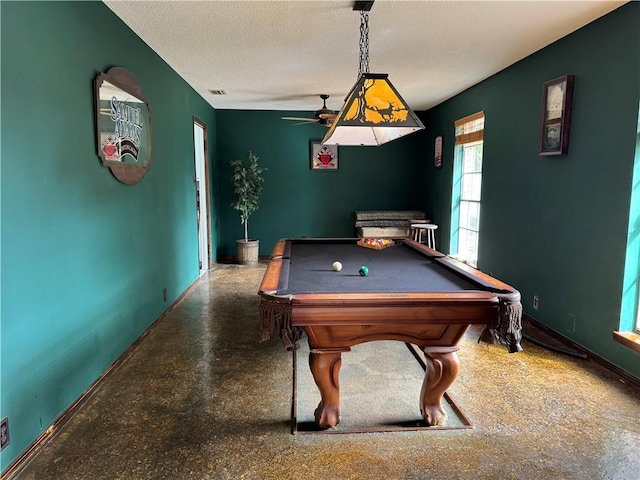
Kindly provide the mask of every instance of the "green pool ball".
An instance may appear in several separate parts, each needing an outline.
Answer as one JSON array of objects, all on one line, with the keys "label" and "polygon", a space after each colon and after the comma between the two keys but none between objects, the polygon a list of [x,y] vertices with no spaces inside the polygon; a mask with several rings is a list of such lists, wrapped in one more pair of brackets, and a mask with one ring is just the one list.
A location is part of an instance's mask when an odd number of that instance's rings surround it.
[{"label": "green pool ball", "polygon": [[369,272],[369,270],[367,266],[361,266],[359,270],[359,274],[362,276],[368,276]]}]

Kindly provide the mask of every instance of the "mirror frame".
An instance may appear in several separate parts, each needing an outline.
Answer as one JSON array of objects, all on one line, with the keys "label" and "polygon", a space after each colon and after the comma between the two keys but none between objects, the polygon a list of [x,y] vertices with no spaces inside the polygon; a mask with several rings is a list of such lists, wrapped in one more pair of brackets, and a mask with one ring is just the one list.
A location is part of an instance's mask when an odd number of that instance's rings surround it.
[{"label": "mirror frame", "polygon": [[[148,99],[145,94],[136,77],[129,71],[122,67],[111,67],[106,72],[102,72],[97,75],[94,82],[95,124],[97,153],[103,166],[110,169],[111,173],[122,183],[130,185],[136,184],[142,180],[151,167],[152,161],[152,114]],[[127,93],[134,96],[145,104],[148,114],[148,130],[147,134],[148,148],[148,158],[144,164],[138,165],[124,163],[120,161],[107,159],[101,145],[100,112],[100,86],[106,81]]]}]

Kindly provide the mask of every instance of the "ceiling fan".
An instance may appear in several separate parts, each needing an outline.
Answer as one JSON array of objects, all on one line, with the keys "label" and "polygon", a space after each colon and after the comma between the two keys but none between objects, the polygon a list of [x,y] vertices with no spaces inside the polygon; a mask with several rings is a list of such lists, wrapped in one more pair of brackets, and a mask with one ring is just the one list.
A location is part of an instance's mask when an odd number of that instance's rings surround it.
[{"label": "ceiling fan", "polygon": [[298,121],[297,125],[311,123],[318,123],[327,127],[330,127],[333,121],[338,114],[332,110],[328,109],[326,105],[326,101],[330,96],[326,94],[321,94],[320,97],[323,101],[323,107],[320,109],[314,112],[314,118],[304,117],[281,117],[285,120],[289,120]]}]

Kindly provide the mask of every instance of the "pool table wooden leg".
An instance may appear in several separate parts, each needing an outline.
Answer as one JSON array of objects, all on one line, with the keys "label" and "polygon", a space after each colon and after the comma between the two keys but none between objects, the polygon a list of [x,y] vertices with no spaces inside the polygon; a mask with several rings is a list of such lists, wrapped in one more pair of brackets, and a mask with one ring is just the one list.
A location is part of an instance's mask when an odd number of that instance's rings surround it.
[{"label": "pool table wooden leg", "polygon": [[442,407],[442,397],[447,389],[457,377],[459,370],[459,360],[456,352],[459,347],[423,347],[426,359],[426,367],[425,376],[421,390],[420,405],[421,413],[426,423],[431,426],[440,425],[445,425],[448,416]]},{"label": "pool table wooden leg", "polygon": [[315,411],[315,422],[322,428],[328,428],[335,427],[341,419],[339,381],[339,374],[341,366],[341,355],[342,351],[349,351],[349,349],[342,350],[330,349],[327,350],[313,349],[309,356],[309,364],[316,384],[321,393],[321,401]]}]

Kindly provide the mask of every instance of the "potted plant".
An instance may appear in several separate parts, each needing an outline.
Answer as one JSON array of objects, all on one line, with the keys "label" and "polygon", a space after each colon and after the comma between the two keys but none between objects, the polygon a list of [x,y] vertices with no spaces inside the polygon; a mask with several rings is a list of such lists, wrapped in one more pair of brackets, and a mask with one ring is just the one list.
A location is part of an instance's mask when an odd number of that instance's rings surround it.
[{"label": "potted plant", "polygon": [[247,160],[233,160],[230,163],[234,170],[232,175],[235,196],[235,200],[231,205],[234,209],[240,212],[241,223],[244,227],[244,238],[237,241],[237,257],[240,264],[247,265],[252,265],[258,263],[259,240],[248,239],[248,218],[258,209],[264,181],[261,173],[266,169],[261,168],[258,161],[260,159],[250,151]]}]

